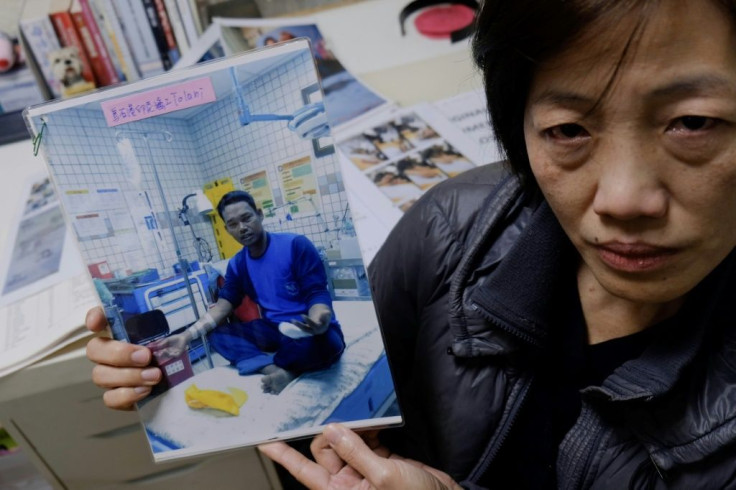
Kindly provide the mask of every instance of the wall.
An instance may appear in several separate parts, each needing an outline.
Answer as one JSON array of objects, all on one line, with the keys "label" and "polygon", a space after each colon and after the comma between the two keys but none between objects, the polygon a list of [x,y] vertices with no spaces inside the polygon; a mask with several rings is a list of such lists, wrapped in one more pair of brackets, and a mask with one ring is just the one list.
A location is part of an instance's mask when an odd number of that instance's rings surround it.
[{"label": "wall", "polygon": [[[176,113],[140,121],[118,128],[149,132],[148,142],[183,256],[191,261],[197,258],[191,230],[180,223],[176,214],[184,196],[216,179],[231,177],[238,189],[240,177],[252,171],[267,168],[276,206],[284,205],[275,166],[296,155],[312,155],[312,140],[301,140],[288,130],[284,121],[252,123],[244,128],[239,124],[236,98],[230,92],[186,120]],[[144,139],[139,136],[130,136],[137,159],[143,170],[140,186],[134,185],[126,176],[126,167],[118,149],[115,130],[108,128],[101,113],[96,110],[71,109],[50,114],[45,134],[47,155],[61,189],[111,187],[126,192],[142,189],[147,191],[166,242],[171,243],[162,198],[158,190]],[[347,202],[335,154],[312,160],[319,186],[322,213],[287,221],[285,211],[265,225],[268,230],[293,232],[307,235],[319,247],[327,249],[335,246]],[[306,53],[265,73],[245,86],[244,93],[252,113],[290,114],[303,106],[302,89],[316,82],[312,58]],[[121,249],[119,236],[82,240],[80,244],[86,262],[107,261],[112,270],[129,270],[131,261]],[[174,248],[145,246],[136,253],[148,267],[158,267],[162,275],[170,275],[172,265],[177,261]],[[190,215],[195,232],[209,243],[216,258],[216,242],[208,219]],[[173,135],[169,143],[156,135],[165,130]]]},{"label": "wall", "polygon": [[[163,210],[163,201],[157,189],[153,171],[143,139],[137,136],[131,136],[137,159],[143,171],[140,188],[126,178],[126,168],[118,150],[115,133],[108,128],[100,112],[80,109],[58,112],[49,116],[49,124],[45,134],[47,154],[58,184],[62,191],[83,188],[107,187],[118,188],[123,192],[135,191],[139,188],[147,191],[154,210]],[[149,143],[159,176],[164,185],[167,204],[173,215],[178,237],[187,239],[188,230],[182,230],[177,221],[176,212],[184,196],[200,186],[203,179],[189,125],[186,121],[168,117],[138,121],[134,130],[151,132]],[[127,265],[119,246],[119,237],[111,237],[80,241],[80,247],[87,263],[106,260],[112,270],[126,269]],[[160,266],[158,250],[149,247],[141,250],[143,261],[151,266]],[[176,262],[174,247],[161,248],[165,264],[172,265]],[[192,259],[196,258],[196,253],[188,240],[182,240],[181,249],[184,256]],[[169,143],[155,135],[162,130],[171,131],[173,138]],[[157,216],[161,229],[168,229],[167,216],[161,211]],[[198,226],[198,232],[212,233],[203,225]],[[167,270],[160,270],[161,275],[166,275]]]},{"label": "wall", "polygon": [[[282,163],[297,155],[313,154],[311,140],[302,140],[294,137],[284,121],[268,122],[255,122],[242,128],[238,119],[237,103],[233,96],[227,99],[211,105],[197,116],[194,126],[194,138],[204,144],[198,147],[206,182],[230,176],[236,188],[240,188],[239,179],[250,172],[267,168],[272,190],[277,207],[285,204],[277,179],[277,164]],[[315,83],[312,57],[306,52],[288,64],[277,67],[244,87],[244,97],[252,114],[290,114],[303,106],[301,89]],[[278,214],[283,218],[265,226],[272,231],[285,231],[307,235],[319,247],[329,249],[337,234],[336,230],[325,233],[325,229],[333,230],[340,224],[347,202],[336,156],[332,154],[313,160],[314,170],[317,175],[322,204],[322,215],[286,221],[284,212]]]}]

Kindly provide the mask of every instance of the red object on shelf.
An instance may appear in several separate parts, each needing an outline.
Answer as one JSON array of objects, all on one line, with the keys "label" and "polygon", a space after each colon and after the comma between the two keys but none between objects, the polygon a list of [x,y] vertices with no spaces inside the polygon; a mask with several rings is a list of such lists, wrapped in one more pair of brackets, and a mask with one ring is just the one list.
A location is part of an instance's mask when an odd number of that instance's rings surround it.
[{"label": "red object on shelf", "polygon": [[431,38],[444,39],[450,38],[451,33],[467,27],[473,22],[475,14],[475,10],[464,5],[453,5],[429,8],[418,15],[414,22],[417,31],[426,36]]},{"label": "red object on shelf", "polygon": [[90,264],[89,263],[88,268],[92,277],[100,279],[113,279],[114,275],[106,261],[96,263]]},{"label": "red object on shelf", "polygon": [[73,20],[69,11],[71,1],[60,0],[59,2],[53,3],[51,8],[58,8],[58,10],[51,10],[49,16],[59,39],[61,45],[65,47],[72,46],[77,48],[78,54],[82,67],[82,77],[87,81],[96,84],[96,80],[92,70],[85,46],[77,31]]}]

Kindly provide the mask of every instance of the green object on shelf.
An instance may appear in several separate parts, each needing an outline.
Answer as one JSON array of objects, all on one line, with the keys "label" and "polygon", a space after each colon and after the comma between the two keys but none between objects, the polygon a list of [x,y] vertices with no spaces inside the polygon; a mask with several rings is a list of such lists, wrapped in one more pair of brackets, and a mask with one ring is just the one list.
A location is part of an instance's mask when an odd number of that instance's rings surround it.
[{"label": "green object on shelf", "polygon": [[0,450],[10,450],[18,446],[17,444],[7,432],[4,428],[0,428]]}]

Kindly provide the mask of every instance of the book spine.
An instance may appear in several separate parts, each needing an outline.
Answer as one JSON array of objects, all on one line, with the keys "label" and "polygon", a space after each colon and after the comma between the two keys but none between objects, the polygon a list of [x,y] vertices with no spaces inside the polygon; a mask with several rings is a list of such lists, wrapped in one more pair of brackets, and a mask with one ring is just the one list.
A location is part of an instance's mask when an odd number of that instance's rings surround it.
[{"label": "book spine", "polygon": [[82,67],[82,76],[87,82],[97,83],[91,67],[90,61],[83,43],[78,34],[71,17],[68,11],[59,11],[50,13],[50,18],[54,26],[56,33],[61,45],[64,47],[72,46],[77,48],[79,57]]},{"label": "book spine", "polygon": [[73,10],[70,14],[78,34],[83,44],[88,56],[94,74],[99,86],[103,86],[106,85],[106,78],[99,54],[89,32],[80,11],[74,12]]},{"label": "book spine", "polygon": [[109,30],[103,13],[96,0],[89,0],[89,6],[93,15],[96,24],[99,30],[101,38],[117,76],[120,81],[126,80],[126,76],[123,69],[123,63],[119,54],[119,50],[114,42],[114,34]]},{"label": "book spine", "polygon": [[175,0],[180,13],[185,32],[190,46],[194,44],[199,38],[200,34],[197,28],[195,19],[188,0]]},{"label": "book spine", "polygon": [[49,53],[56,50],[60,49],[60,44],[50,20],[48,16],[38,18],[21,20],[20,27],[24,37],[25,42],[28,47],[41,74],[48,88],[50,95],[55,98],[61,96],[61,88],[60,81],[54,77]]},{"label": "book spine", "polygon": [[195,23],[198,33],[200,36],[203,34],[207,27],[205,20],[202,16],[204,10],[206,14],[206,7],[201,8],[197,0],[186,0],[189,4],[190,10],[192,13],[192,17]]},{"label": "book spine", "polygon": [[182,55],[188,51],[189,47],[189,43],[183,23],[182,17],[177,5],[176,0],[165,0],[166,11],[168,15],[176,43],[179,48],[180,55]]},{"label": "book spine", "polygon": [[141,77],[149,77],[163,72],[164,68],[153,34],[149,27],[146,13],[140,0],[110,0],[119,20],[126,40],[130,48],[138,70]]},{"label": "book spine", "polygon": [[114,67],[111,59],[104,42],[100,31],[88,0],[79,0],[81,7],[81,16],[88,33],[90,40],[98,54],[100,75],[97,77],[101,84],[105,86],[115,84],[120,82],[117,72]]},{"label": "book spine", "polygon": [[112,3],[111,0],[94,0],[103,18],[103,21],[114,50],[118,57],[126,81],[135,81],[141,78],[129,45],[125,37],[123,30]]},{"label": "book spine", "polygon": [[168,12],[165,6],[164,0],[154,0],[159,21],[160,24],[163,30],[167,45],[169,58],[171,59],[172,65],[177,62],[180,57],[180,52],[175,37]]},{"label": "book spine", "polygon": [[169,56],[169,49],[163,28],[160,23],[155,3],[155,0],[142,0],[143,5],[151,32],[153,33],[157,48],[165,70],[170,69],[173,65],[171,58]]}]

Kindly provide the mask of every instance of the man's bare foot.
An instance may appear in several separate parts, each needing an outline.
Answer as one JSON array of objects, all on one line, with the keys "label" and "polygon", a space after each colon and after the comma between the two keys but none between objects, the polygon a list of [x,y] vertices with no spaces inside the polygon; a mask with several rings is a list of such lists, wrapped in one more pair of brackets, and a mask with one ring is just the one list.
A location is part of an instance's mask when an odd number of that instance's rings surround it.
[{"label": "man's bare foot", "polygon": [[268,375],[273,373],[282,368],[280,368],[274,364],[269,364],[261,369],[260,372],[265,375]]},{"label": "man's bare foot", "polygon": [[261,381],[263,392],[278,395],[291,381],[297,377],[295,374],[282,368],[273,365],[265,367],[262,371],[265,374]]}]

